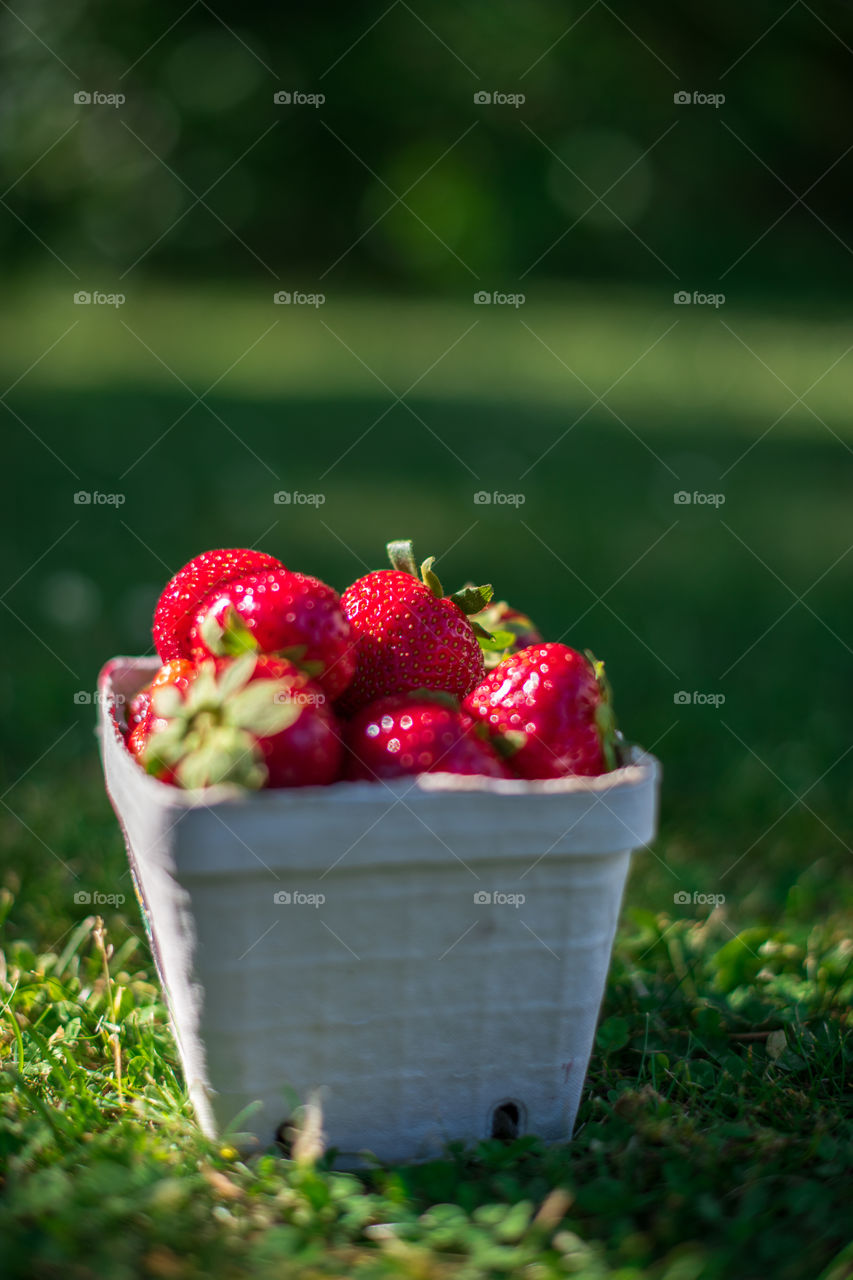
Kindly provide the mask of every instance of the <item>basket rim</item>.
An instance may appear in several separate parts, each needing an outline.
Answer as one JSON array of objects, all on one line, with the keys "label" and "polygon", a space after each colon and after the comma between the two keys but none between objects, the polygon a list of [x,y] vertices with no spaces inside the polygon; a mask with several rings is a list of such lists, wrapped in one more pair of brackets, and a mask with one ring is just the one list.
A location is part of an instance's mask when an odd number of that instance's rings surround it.
[{"label": "basket rim", "polygon": [[[608,773],[590,777],[574,776],[542,780],[501,779],[437,772],[380,781],[341,781],[324,786],[285,788],[251,791],[229,784],[213,786],[202,791],[183,791],[146,774],[128,757],[127,762],[138,776],[138,783],[146,788],[157,802],[177,809],[194,810],[198,809],[284,807],[322,796],[329,805],[374,803],[380,791],[390,796],[432,796],[443,799],[475,793],[511,797],[623,794],[657,782],[662,772],[660,760],[637,745],[629,744],[630,762]],[[161,664],[158,657],[120,655],[108,660],[98,676],[100,720],[98,733],[102,740],[109,734],[124,748],[124,744],[115,715],[114,677],[138,673],[142,677],[157,670]]]}]

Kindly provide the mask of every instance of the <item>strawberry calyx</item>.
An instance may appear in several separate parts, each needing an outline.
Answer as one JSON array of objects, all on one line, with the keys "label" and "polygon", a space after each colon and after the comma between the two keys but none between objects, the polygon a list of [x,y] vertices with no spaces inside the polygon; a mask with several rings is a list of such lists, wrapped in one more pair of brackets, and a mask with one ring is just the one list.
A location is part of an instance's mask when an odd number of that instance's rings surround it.
[{"label": "strawberry calyx", "polygon": [[[261,649],[253,633],[234,606],[229,604],[219,619],[211,612],[206,615],[200,625],[199,632],[210,653],[220,657],[237,657],[249,653],[259,654]],[[304,660],[308,649],[307,644],[299,644],[279,650],[271,651],[273,656],[286,658],[311,677],[322,676],[325,669],[324,663],[318,659]]]},{"label": "strawberry calyx", "polygon": [[275,651],[275,656],[285,658],[291,662],[307,675],[313,678],[321,677],[326,669],[322,659],[305,659],[308,648],[307,644],[299,644]]},{"label": "strawberry calyx", "polygon": [[506,602],[492,600],[487,608],[475,619],[470,619],[473,625],[478,625],[493,637],[491,643],[481,642],[486,670],[490,671],[500,663],[504,657],[541,640],[540,633],[528,616],[510,607]]},{"label": "strawberry calyx", "polygon": [[414,554],[414,546],[412,540],[395,540],[387,544],[387,552],[393,568],[420,579],[436,598],[450,600],[467,616],[482,648],[492,651],[503,651],[513,638],[504,639],[505,632],[496,637],[471,616],[480,613],[490,602],[494,593],[491,584],[476,585],[468,584],[457,591],[446,595],[439,579],[433,569],[436,557],[432,556],[423,561],[419,569]]},{"label": "strawberry calyx", "polygon": [[153,691],[152,706],[155,716],[165,721],[165,726],[152,731],[141,757],[147,772],[157,775],[170,770],[180,786],[190,789],[231,782],[255,790],[265,785],[268,775],[258,739],[270,737],[288,728],[300,715],[303,707],[292,698],[293,681],[283,678],[252,679],[256,664],[256,655],[247,653],[229,662],[219,672],[214,661],[205,662],[184,695],[170,685]]},{"label": "strawberry calyx", "polygon": [[[491,583],[472,587],[466,586],[448,596],[467,616],[478,613],[488,604],[494,592]],[[485,627],[480,629],[485,631]]]},{"label": "strawberry calyx", "polygon": [[414,548],[412,540],[393,540],[386,545],[387,553],[393,569],[410,574],[416,578],[420,576],[414,553]]},{"label": "strawberry calyx", "polygon": [[259,646],[253,634],[241,616],[231,604],[223,612],[221,621],[212,612],[208,612],[201,622],[199,633],[209,651],[216,656],[236,657],[247,653],[259,651]]},{"label": "strawberry calyx", "polygon": [[432,556],[422,562],[419,570],[415,559],[413,542],[409,540],[395,540],[387,544],[387,552],[393,568],[420,579],[436,598],[447,598],[453,601],[466,615],[476,613],[486,607],[493,595],[493,588],[490,583],[479,586],[467,585],[458,591],[446,596],[441,583],[433,568],[436,557]]},{"label": "strawberry calyx", "polygon": [[528,742],[528,735],[525,731],[516,729],[508,729],[498,733],[491,734],[483,721],[477,721],[475,732],[491,745],[496,752],[502,759],[509,760]]},{"label": "strawberry calyx", "polygon": [[595,721],[606,766],[606,771],[611,771],[620,766],[620,739],[612,703],[612,690],[605,673],[605,663],[597,659],[591,651],[585,650],[585,655],[592,667],[600,693],[600,700],[595,711]]},{"label": "strawberry calyx", "polygon": [[476,620],[469,618],[482,650],[486,656],[486,669],[490,670],[500,662],[504,656],[507,656],[516,637],[513,632],[506,630],[489,631]]}]

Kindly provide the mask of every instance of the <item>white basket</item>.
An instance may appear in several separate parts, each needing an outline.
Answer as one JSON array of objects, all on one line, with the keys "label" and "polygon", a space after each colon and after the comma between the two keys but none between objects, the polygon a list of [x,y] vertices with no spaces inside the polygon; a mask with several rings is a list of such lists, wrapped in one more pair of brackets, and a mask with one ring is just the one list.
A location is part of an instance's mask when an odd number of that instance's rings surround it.
[{"label": "white basket", "polygon": [[113,718],[115,696],[130,698],[158,667],[154,659],[117,658],[101,672],[101,742],[107,789],[121,825],[196,1114],[207,1135],[224,1134],[251,1103],[260,1104],[236,1126],[266,1147],[298,1102],[319,1091],[327,1139],[350,1160],[365,1148],[388,1161],[430,1158],[447,1142],[530,1131],[547,1140],[567,1140],[572,1132],[606,976],[631,850],[647,843],[655,834],[659,764],[636,748],[630,765],[598,778],[526,782],[432,774],[388,784],[354,783],[246,794],[227,788],[185,793],[146,776],[124,747]]}]

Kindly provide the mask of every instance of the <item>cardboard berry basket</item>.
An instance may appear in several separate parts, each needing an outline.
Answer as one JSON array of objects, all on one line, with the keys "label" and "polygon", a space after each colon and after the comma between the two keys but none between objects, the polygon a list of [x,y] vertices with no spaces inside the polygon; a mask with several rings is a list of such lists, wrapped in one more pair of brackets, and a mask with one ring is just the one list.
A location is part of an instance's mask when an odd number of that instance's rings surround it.
[{"label": "cardboard berry basket", "polygon": [[200,1124],[209,1136],[240,1132],[242,1146],[268,1147],[299,1104],[319,1095],[327,1141],[351,1164],[364,1149],[387,1161],[430,1158],[447,1142],[532,1132],[549,1141],[570,1138],[588,1063],[631,853],[655,834],[659,764],[635,747],[628,765],[601,777],[532,782],[428,774],[399,781],[245,793],[229,787],[185,792],[146,776],[124,747],[115,711],[152,677],[157,659],[116,658],[100,674],[100,736],[107,790],[123,830],[135,884],[166,996],[190,1093]]}]

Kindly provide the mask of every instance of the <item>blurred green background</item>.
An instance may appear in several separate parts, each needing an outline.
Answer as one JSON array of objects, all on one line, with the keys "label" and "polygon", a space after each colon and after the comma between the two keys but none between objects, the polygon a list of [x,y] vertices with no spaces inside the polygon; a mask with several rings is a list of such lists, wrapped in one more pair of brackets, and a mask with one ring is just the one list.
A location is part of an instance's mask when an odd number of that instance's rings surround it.
[{"label": "blurred green background", "polygon": [[674,890],[725,893],[731,923],[777,915],[793,897],[805,913],[829,909],[850,886],[851,518],[853,369],[849,317],[853,14],[841,4],[618,11],[607,4],[325,6],[290,14],[247,3],[238,10],[75,1],[0,12],[5,330],[0,359],[7,499],[3,506],[2,820],[9,880],[22,894],[13,929],[50,940],[68,926],[76,875],[114,883],[124,853],[102,789],[93,732],[96,671],[114,653],[147,651],[152,604],[169,575],[203,547],[255,544],[339,587],[382,562],[388,538],[411,535],[450,588],[474,577],[531,613],[546,633],[606,658],[624,728],[665,762],[661,841],[634,864],[632,900],[670,912]]},{"label": "blurred green background", "polygon": [[[231,11],[196,0],[188,6],[133,0],[117,11],[105,0],[32,1],[19,16],[4,7],[2,27],[3,164],[8,212],[0,232],[14,262],[50,265],[50,249],[76,270],[88,258],[97,274],[122,276],[135,264],[187,280],[223,275],[258,281],[287,273],[297,288],[324,278],[331,294],[351,287],[460,296],[477,277],[487,289],[548,279],[665,285],[669,276],[706,290],[725,273],[731,291],[835,295],[848,227],[852,16],[846,3],[753,4],[635,10],[605,3],[504,3],[351,5],[336,3],[284,13],[250,1]],[[118,107],[74,104],[79,93],[125,96]],[[323,104],[274,104],[280,92],[324,96]],[[477,104],[477,94],[524,95],[524,103]],[[723,103],[673,103],[677,93],[723,96]]]}]

